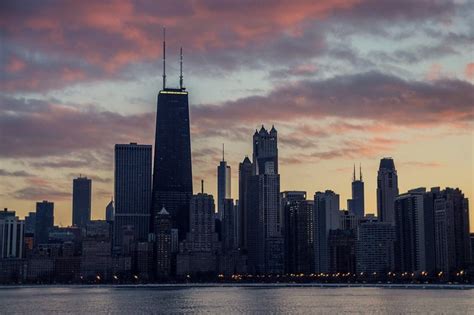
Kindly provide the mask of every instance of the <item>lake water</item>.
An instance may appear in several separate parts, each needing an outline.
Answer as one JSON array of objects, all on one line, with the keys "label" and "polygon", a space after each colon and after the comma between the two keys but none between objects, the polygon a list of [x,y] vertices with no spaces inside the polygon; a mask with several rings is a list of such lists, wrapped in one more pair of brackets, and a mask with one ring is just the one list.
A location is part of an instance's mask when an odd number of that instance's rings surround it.
[{"label": "lake water", "polygon": [[41,286],[36,287],[0,287],[0,313],[4,314],[85,313],[89,314],[106,313],[126,314],[175,313],[189,313],[224,314],[241,313],[274,314],[280,313],[289,314],[337,314],[344,313],[397,314],[416,313],[445,314],[474,314],[474,290],[407,289],[373,288],[328,288],[306,287],[225,287],[216,286],[204,287],[141,287],[133,288],[127,287]]}]

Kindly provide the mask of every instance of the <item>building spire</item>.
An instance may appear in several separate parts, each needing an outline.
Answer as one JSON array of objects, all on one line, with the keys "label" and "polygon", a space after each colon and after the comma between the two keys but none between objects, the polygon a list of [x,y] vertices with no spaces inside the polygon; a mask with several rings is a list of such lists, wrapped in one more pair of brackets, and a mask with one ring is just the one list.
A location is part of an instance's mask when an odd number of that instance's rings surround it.
[{"label": "building spire", "polygon": [[166,58],[166,29],[167,28],[163,27],[163,90],[165,90],[166,86],[166,64],[165,66]]},{"label": "building spire", "polygon": [[353,181],[356,181],[356,173],[355,164],[354,162],[353,173]]},{"label": "building spire", "polygon": [[182,46],[180,49],[180,88],[181,90],[185,89],[183,87],[183,57]]},{"label": "building spire", "polygon": [[361,163],[360,166],[360,181],[362,181],[362,176]]},{"label": "building spire", "polygon": [[222,161],[224,162],[225,161],[224,154],[224,142],[222,145]]},{"label": "building spire", "polygon": [[204,194],[204,181],[205,180],[201,179],[201,193]]}]

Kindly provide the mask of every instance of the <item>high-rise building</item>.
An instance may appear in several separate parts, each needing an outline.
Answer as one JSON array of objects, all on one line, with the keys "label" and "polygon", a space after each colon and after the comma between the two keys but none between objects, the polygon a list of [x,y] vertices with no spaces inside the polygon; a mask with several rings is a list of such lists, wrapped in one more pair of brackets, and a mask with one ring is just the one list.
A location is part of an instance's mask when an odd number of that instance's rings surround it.
[{"label": "high-rise building", "polygon": [[362,179],[362,172],[360,167],[359,174],[359,179],[356,179],[355,164],[354,168],[352,184],[352,199],[348,199],[348,208],[349,212],[353,213],[361,219],[365,214],[364,188],[364,183]]},{"label": "high-rise building", "polygon": [[156,249],[156,273],[158,278],[163,278],[170,276],[171,271],[172,247],[172,232],[171,217],[164,207],[160,212],[158,212],[154,222],[155,226],[154,231],[155,231]]},{"label": "high-rise building", "polygon": [[318,273],[325,273],[329,271],[329,246],[328,242],[329,236],[329,232],[340,228],[341,215],[340,210],[340,202],[339,195],[329,189],[324,192],[316,192],[314,196],[315,235],[314,247],[315,255],[315,271]]},{"label": "high-rise building", "polygon": [[284,235],[284,239],[285,273],[295,273],[297,269],[298,251],[297,253],[298,241],[298,207],[300,203],[306,200],[306,191],[285,191],[280,194],[281,211],[283,214],[283,223],[282,227]]},{"label": "high-rise building", "polygon": [[375,220],[368,220],[359,226],[356,244],[356,273],[385,273],[392,270],[394,262],[394,253],[395,229],[392,223],[382,222],[378,222]]},{"label": "high-rise building", "polygon": [[248,157],[244,158],[243,162],[239,163],[239,221],[239,246],[242,250],[247,251],[248,235],[248,228],[247,223],[248,219],[249,199],[249,187],[250,179],[252,175],[253,171],[253,167],[252,163]]},{"label": "high-rise building", "polygon": [[274,127],[268,132],[262,124],[260,131],[256,130],[253,136],[253,159],[254,175],[267,174],[278,174],[278,162],[277,131]]},{"label": "high-rise building", "polygon": [[278,164],[277,131],[273,126],[269,133],[262,125],[260,132],[256,131],[253,137],[253,164],[254,168],[253,175],[250,179],[247,193],[248,201],[247,217],[248,259],[249,272],[254,273],[268,274],[271,273],[278,274],[284,272],[284,242],[282,230],[282,219],[280,209],[280,177],[278,173]]},{"label": "high-rise building", "polygon": [[236,219],[235,210],[233,199],[224,199],[224,207],[222,213],[222,248],[224,252],[232,251],[238,248],[238,242],[236,230],[235,217]]},{"label": "high-rise building", "polygon": [[24,221],[20,220],[13,212],[13,216],[7,215],[9,216],[0,217],[0,259],[6,259],[15,258],[19,259],[23,258],[24,254]]},{"label": "high-rise building", "polygon": [[426,192],[426,188],[411,189],[407,193],[399,195],[395,200],[395,228],[396,232],[395,255],[395,267],[397,271],[406,272],[412,272],[433,271],[433,265],[429,258],[433,259],[433,245],[433,209],[427,204],[425,208],[426,198],[425,199]]},{"label": "high-rise building", "polygon": [[337,229],[335,230],[330,230],[328,238],[329,256],[329,273],[355,273],[355,249],[356,235],[355,230],[351,229]]},{"label": "high-rise building", "polygon": [[73,213],[72,218],[72,225],[77,227],[84,228],[90,222],[91,216],[91,188],[92,184],[91,180],[86,177],[81,177],[73,179],[73,200],[72,209]]},{"label": "high-rise building", "polygon": [[153,180],[152,213],[156,215],[164,206],[170,214],[172,219],[173,228],[178,228],[180,239],[184,239],[189,229],[189,204],[193,191],[189,110],[188,93],[183,85],[182,77],[182,58],[181,63],[180,88],[166,88],[165,58],[165,40],[163,46],[163,89],[158,93],[157,106]]},{"label": "high-rise building", "polygon": [[120,247],[122,243],[122,238],[125,226],[132,227],[135,241],[147,241],[150,228],[150,212],[151,190],[151,171],[152,149],[152,145],[142,145],[135,143],[129,144],[115,144],[115,206],[114,229],[114,247]]},{"label": "high-rise building", "polygon": [[436,195],[434,203],[435,237],[436,269],[444,272],[447,274],[465,269],[470,262],[471,252],[469,236],[469,216],[468,199],[464,197],[462,191],[458,189],[447,188]]},{"label": "high-rise building", "polygon": [[397,173],[394,162],[392,158],[383,158],[380,162],[377,179],[377,213],[378,217],[381,222],[388,222],[394,224],[395,220],[394,215],[394,205],[395,197],[399,194],[398,187],[398,180]]},{"label": "high-rise building", "polygon": [[106,221],[110,222],[114,221],[115,210],[114,203],[113,199],[111,199],[111,200],[107,206],[106,205],[105,214]]},{"label": "high-rise building", "polygon": [[223,144],[222,160],[217,168],[217,204],[217,209],[218,219],[222,220],[224,208],[225,199],[231,199],[231,168],[225,160],[224,155],[224,146]]},{"label": "high-rise building", "polygon": [[34,240],[35,238],[35,246],[42,244],[48,243],[49,237],[49,232],[53,229],[54,223],[54,203],[44,200],[44,201],[36,203],[36,222]]}]

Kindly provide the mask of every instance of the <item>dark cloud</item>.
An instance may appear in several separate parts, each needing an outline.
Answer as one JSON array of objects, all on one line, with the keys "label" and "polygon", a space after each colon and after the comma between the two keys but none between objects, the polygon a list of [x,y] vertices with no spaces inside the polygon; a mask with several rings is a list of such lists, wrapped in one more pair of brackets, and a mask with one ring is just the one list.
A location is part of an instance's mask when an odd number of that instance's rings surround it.
[{"label": "dark cloud", "polygon": [[25,171],[9,171],[4,169],[0,169],[0,176],[11,177],[29,177],[34,175],[30,173]]},{"label": "dark cloud", "polygon": [[11,194],[14,198],[22,200],[62,200],[71,198],[71,193],[50,187],[29,186],[15,191]]}]

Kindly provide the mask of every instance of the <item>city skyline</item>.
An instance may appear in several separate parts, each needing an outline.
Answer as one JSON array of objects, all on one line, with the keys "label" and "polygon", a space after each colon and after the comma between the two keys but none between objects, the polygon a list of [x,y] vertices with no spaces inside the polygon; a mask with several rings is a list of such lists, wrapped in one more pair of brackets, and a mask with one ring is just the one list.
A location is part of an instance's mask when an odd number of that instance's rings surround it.
[{"label": "city skyline", "polygon": [[[329,189],[340,195],[342,209],[351,195],[352,165],[362,163],[365,188],[365,213],[376,213],[376,175],[380,158],[390,156],[394,158],[399,178],[399,194],[417,187],[460,187],[471,201],[474,197],[473,174],[473,132],[472,97],[474,65],[469,49],[468,2],[403,4],[392,6],[386,1],[364,7],[364,1],[339,3],[324,1],[318,5],[299,0],[289,10],[267,4],[256,7],[249,3],[235,7],[194,4],[183,11],[175,3],[146,9],[133,1],[109,7],[85,2],[74,6],[37,4],[34,11],[20,5],[5,7],[5,62],[2,66],[0,115],[0,206],[15,210],[21,218],[34,210],[36,202],[54,201],[55,223],[66,227],[72,220],[72,179],[82,174],[92,180],[92,219],[103,218],[105,208],[113,195],[113,145],[119,143],[153,144],[156,95],[161,85],[161,43],[159,39],[162,25],[168,25],[168,86],[178,86],[179,47],[184,46],[185,79],[190,95],[190,110],[194,191],[199,191],[200,180],[205,179],[207,193],[217,197],[216,167],[220,160],[220,145],[226,143],[226,159],[232,168],[232,198],[238,199],[238,163],[253,151],[248,139],[261,124],[275,125],[279,132],[280,190],[306,190],[308,195]],[[252,23],[245,27],[238,22],[248,9],[256,13],[245,15]],[[191,31],[181,22],[186,20],[192,26],[201,25]],[[376,26],[376,31],[364,24],[366,20]],[[103,45],[112,42],[113,52]],[[471,231],[474,226],[474,218],[471,214]],[[351,21],[359,26],[349,29]],[[57,25],[63,31],[55,33]],[[266,17],[262,23],[257,16]]]}]

